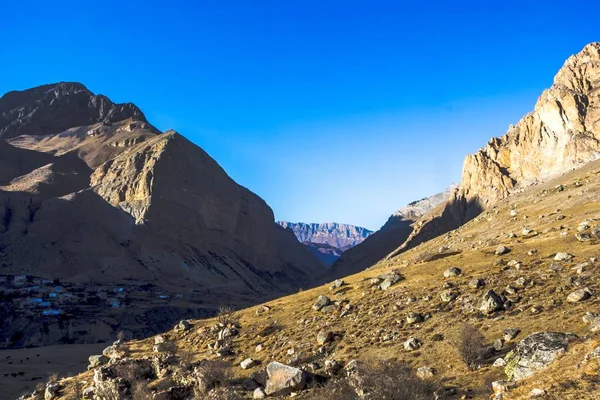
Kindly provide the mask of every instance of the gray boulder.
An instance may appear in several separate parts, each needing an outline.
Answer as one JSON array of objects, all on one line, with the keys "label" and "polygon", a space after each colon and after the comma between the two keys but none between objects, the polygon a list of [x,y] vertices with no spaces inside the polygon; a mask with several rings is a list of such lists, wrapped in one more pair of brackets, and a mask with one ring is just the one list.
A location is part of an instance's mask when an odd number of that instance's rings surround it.
[{"label": "gray boulder", "polygon": [[312,307],[314,311],[319,311],[326,306],[330,305],[331,304],[331,300],[326,296],[324,295],[320,295],[315,302]]},{"label": "gray boulder", "polygon": [[462,272],[460,268],[456,267],[451,267],[444,271],[444,274],[443,274],[445,278],[455,277],[461,275]]},{"label": "gray boulder", "polygon": [[306,385],[306,376],[304,372],[297,368],[285,365],[275,361],[268,364],[267,369],[268,378],[265,391],[268,396],[284,396],[296,391],[304,389]]},{"label": "gray boulder", "polygon": [[103,355],[93,355],[89,357],[89,363],[88,370],[91,369],[107,364],[109,362],[109,358]]},{"label": "gray boulder", "polygon": [[555,361],[555,359],[566,352],[570,341],[577,339],[576,335],[566,333],[554,332],[539,332],[531,335],[522,340],[515,348],[515,349],[507,354],[504,359],[506,363],[505,372],[509,380],[519,381],[533,375],[535,372],[546,368]]},{"label": "gray boulder", "polygon": [[503,303],[502,299],[492,290],[488,290],[483,297],[479,310],[485,314],[491,314],[496,311],[502,309]]},{"label": "gray boulder", "polygon": [[388,274],[386,274],[379,277],[380,279],[383,278],[383,282],[379,285],[382,290],[385,290],[396,284],[402,280],[404,280],[402,276],[394,272]]},{"label": "gray boulder", "polygon": [[579,289],[572,292],[568,295],[567,300],[567,301],[572,302],[579,302],[585,300],[589,298],[591,294],[590,290],[587,288],[582,288],[584,289]]}]

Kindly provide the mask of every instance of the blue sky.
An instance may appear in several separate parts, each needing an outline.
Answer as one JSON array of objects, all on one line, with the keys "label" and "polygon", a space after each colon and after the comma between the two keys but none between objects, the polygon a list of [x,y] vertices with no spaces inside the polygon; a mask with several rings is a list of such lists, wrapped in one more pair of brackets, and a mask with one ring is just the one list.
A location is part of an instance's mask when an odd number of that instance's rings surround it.
[{"label": "blue sky", "polygon": [[549,85],[565,59],[591,41],[600,40],[594,17],[600,13],[600,3],[588,1],[484,1],[469,2],[327,1],[172,1],[166,2],[36,2],[3,4],[0,16],[0,93],[58,81],[78,81],[118,102],[134,101],[159,129],[174,128],[208,151],[236,181],[257,193],[271,205],[278,219],[311,222],[337,221],[378,229],[395,209],[411,201],[434,193],[459,180],[464,156],[480,148],[493,136],[500,136],[525,113],[531,110],[540,92]]}]

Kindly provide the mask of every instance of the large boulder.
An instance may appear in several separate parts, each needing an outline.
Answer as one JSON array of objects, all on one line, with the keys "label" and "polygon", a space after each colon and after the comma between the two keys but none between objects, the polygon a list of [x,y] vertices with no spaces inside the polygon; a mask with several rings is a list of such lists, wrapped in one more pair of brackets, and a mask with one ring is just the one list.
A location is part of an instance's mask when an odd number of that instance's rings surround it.
[{"label": "large boulder", "polygon": [[103,355],[93,355],[89,357],[89,363],[88,370],[91,369],[107,364],[110,360],[109,358]]},{"label": "large boulder", "polygon": [[482,301],[479,308],[480,311],[485,314],[491,314],[496,311],[502,309],[503,303],[501,298],[492,290],[488,290],[483,297]]},{"label": "large boulder", "polygon": [[331,300],[327,296],[323,295],[320,295],[312,306],[313,310],[318,311],[331,304]]},{"label": "large boulder", "polygon": [[285,365],[275,361],[268,364],[267,369],[268,378],[265,390],[266,395],[283,396],[302,389],[306,386],[306,376],[305,372],[297,368]]},{"label": "large boulder", "polygon": [[566,352],[570,341],[577,339],[576,335],[567,333],[551,332],[537,332],[527,337],[518,344],[512,352],[508,353],[504,359],[506,362],[505,372],[509,380],[519,381],[532,375],[537,371],[544,369],[550,365],[558,357]]}]

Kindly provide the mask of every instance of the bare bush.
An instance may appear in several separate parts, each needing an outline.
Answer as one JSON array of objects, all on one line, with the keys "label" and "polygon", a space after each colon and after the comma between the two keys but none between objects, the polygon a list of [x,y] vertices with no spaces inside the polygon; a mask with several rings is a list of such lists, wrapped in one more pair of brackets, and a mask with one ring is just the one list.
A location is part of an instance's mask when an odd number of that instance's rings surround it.
[{"label": "bare bush", "polygon": [[384,400],[428,400],[433,399],[437,386],[433,381],[422,380],[418,378],[410,366],[401,363],[390,361],[363,364],[362,369],[361,367],[365,391],[371,394],[373,398]]},{"label": "bare bush", "polygon": [[217,320],[221,325],[226,326],[230,324],[234,324],[236,323],[235,316],[235,310],[232,306],[221,305],[217,314]]},{"label": "bare bush", "polygon": [[196,384],[194,390],[195,398],[201,399],[209,393],[213,388],[225,388],[228,386],[231,379],[231,365],[225,362],[217,360],[203,360],[195,367],[194,372],[196,379]]},{"label": "bare bush", "polygon": [[367,394],[368,398],[380,400],[428,400],[435,398],[434,393],[438,388],[437,384],[430,380],[422,380],[418,378],[413,370],[407,365],[392,361],[378,361],[367,363],[359,363],[347,378],[329,381],[327,384],[314,390],[309,399],[318,400],[356,400],[361,398],[359,394]]},{"label": "bare bush", "polygon": [[485,349],[485,339],[478,329],[472,325],[466,323],[461,325],[451,340],[452,345],[463,362],[472,370],[477,369],[480,365]]},{"label": "bare bush", "polygon": [[340,379],[336,380],[331,380],[323,386],[317,388],[308,395],[307,400],[357,400],[359,398],[355,391],[346,379]]}]

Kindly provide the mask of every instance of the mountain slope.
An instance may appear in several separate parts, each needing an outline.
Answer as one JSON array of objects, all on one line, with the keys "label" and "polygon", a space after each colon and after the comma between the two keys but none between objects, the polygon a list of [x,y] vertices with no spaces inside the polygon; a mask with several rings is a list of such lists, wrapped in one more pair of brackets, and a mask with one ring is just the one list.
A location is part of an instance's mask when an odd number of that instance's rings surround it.
[{"label": "mountain slope", "polygon": [[[20,298],[12,308],[0,309],[0,342],[7,346],[42,345],[63,342],[86,343],[110,339],[118,329],[131,336],[148,335],[171,324],[178,317],[212,314],[223,302],[238,307],[309,286],[320,273],[320,264],[292,234],[275,223],[272,210],[262,199],[234,182],[208,154],[176,132],[159,133],[133,104],[116,105],[103,96],[96,96],[79,84],[61,83],[7,94],[0,99],[0,152],[0,277],[0,289]],[[57,284],[39,285],[43,280],[60,282],[60,293],[49,296]],[[16,283],[18,275],[28,275],[26,283]],[[59,315],[32,318],[48,311]]]},{"label": "mountain slope", "polygon": [[413,224],[421,217],[447,201],[447,200],[456,187],[452,186],[445,191],[429,197],[411,203],[393,213],[385,224],[377,231],[371,235],[363,242],[343,253],[341,257],[333,265],[328,276],[331,277],[340,277],[359,272],[383,259],[405,241],[413,231]]}]

